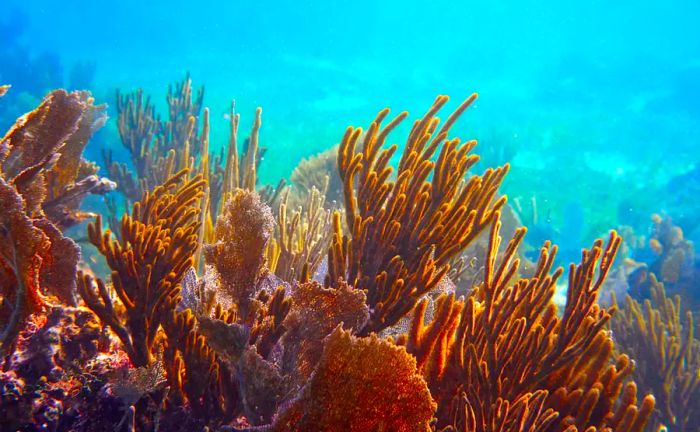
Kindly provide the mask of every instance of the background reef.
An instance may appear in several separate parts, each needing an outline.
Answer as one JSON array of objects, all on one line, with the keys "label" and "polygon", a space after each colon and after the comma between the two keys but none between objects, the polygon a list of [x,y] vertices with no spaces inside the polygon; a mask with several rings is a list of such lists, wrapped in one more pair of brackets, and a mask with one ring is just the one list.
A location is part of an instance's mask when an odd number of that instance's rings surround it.
[{"label": "background reef", "polygon": [[[262,181],[273,184],[290,174],[296,163],[334,145],[346,123],[367,124],[378,106],[400,107],[415,112],[422,110],[437,91],[457,95],[477,88],[482,96],[469,124],[459,125],[459,133],[480,139],[483,167],[510,162],[516,168],[502,190],[521,205],[520,216],[540,242],[548,237],[562,246],[561,264],[576,257],[581,244],[589,243],[612,227],[629,224],[639,231],[648,231],[650,213],[665,212],[695,241],[699,210],[689,199],[698,191],[697,156],[700,36],[694,18],[699,14],[697,2],[682,0],[666,2],[592,2],[575,6],[553,1],[525,1],[512,4],[439,1],[429,8],[410,2],[334,4],[313,0],[298,4],[272,0],[256,6],[239,2],[208,2],[206,7],[125,1],[104,5],[83,0],[62,4],[41,0],[30,2],[7,0],[0,23],[0,47],[3,57],[0,81],[15,85],[0,115],[0,127],[7,129],[17,117],[33,108],[48,91],[62,86],[71,90],[91,89],[99,101],[114,102],[114,90],[142,87],[161,113],[165,108],[165,83],[179,80],[187,70],[207,84],[207,105],[211,110],[213,142],[218,147],[227,140],[226,119],[232,95],[243,113],[263,105],[268,123],[263,132],[279,151],[268,155]],[[102,144],[87,154],[97,161],[102,146],[118,149],[116,124],[111,124],[95,138]],[[110,116],[116,116],[116,103],[110,103]],[[118,161],[127,161],[116,151]]]}]

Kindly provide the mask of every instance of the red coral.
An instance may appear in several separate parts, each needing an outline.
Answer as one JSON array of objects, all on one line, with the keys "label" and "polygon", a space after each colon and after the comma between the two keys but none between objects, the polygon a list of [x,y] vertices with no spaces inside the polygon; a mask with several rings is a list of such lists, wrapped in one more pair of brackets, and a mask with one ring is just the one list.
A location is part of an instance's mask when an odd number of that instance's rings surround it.
[{"label": "red coral", "polygon": [[352,432],[381,431],[414,432],[431,431],[429,424],[436,406],[424,380],[417,371],[415,359],[402,348],[372,335],[366,338],[358,338],[338,327],[327,339],[325,348],[315,372],[297,400],[291,403],[290,407],[278,417],[273,426],[273,431],[318,432],[345,431]]}]

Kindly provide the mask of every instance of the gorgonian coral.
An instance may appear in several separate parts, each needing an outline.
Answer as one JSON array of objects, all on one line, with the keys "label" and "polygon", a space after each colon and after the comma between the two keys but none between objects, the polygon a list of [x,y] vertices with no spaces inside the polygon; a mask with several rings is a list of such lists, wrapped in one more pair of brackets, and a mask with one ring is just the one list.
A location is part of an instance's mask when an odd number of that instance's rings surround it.
[{"label": "gorgonian coral", "polygon": [[64,236],[60,230],[84,219],[86,215],[77,208],[87,193],[103,193],[113,188],[110,181],[96,177],[93,165],[80,158],[88,138],[105,120],[104,107],[94,105],[88,93],[57,90],[49,94],[36,109],[20,118],[0,141],[0,269],[2,276],[0,283],[0,322],[2,326],[0,341],[3,351],[11,351],[11,346],[25,319],[32,313],[41,311],[44,307],[57,302],[75,306],[75,277],[80,251],[75,242]]},{"label": "gorgonian coral", "polygon": [[326,254],[330,240],[330,210],[325,209],[325,191],[311,187],[303,204],[295,210],[289,208],[289,188],[281,195],[274,235],[267,250],[268,266],[277,276],[287,281],[297,281],[306,282],[317,272]]},{"label": "gorgonian coral", "polygon": [[[120,239],[115,241],[109,230],[103,231],[100,218],[88,226],[89,239],[105,257],[112,271],[112,283],[116,298],[112,296],[102,281],[84,273],[79,276],[79,291],[86,304],[118,335],[134,365],[138,367],[148,365],[154,362],[154,344],[164,313],[164,305],[173,304],[181,289],[180,283],[185,273],[194,263],[194,254],[198,248],[199,218],[199,202],[202,198],[205,182],[199,175],[188,180],[187,171],[183,170],[152,191],[147,191],[139,202],[134,204],[131,214],[122,217]],[[125,312],[121,314],[115,304],[117,298]]]},{"label": "gorgonian coral", "polygon": [[570,266],[566,305],[560,318],[552,299],[556,282],[563,270],[551,270],[556,249],[547,243],[542,247],[534,275],[528,279],[514,279],[520,261],[514,256],[524,234],[524,229],[518,230],[498,262],[500,220],[498,216],[491,233],[483,282],[463,301],[457,301],[453,296],[445,295],[438,299],[433,321],[427,325],[423,322],[424,300],[417,309],[410,332],[398,340],[418,358],[418,363],[438,404],[437,416],[442,425],[451,425],[459,431],[488,431],[495,421],[502,430],[514,431],[525,430],[539,431],[560,430],[574,431],[615,430],[642,431],[654,407],[654,398],[647,396],[639,409],[636,405],[636,388],[633,382],[624,385],[634,368],[626,355],[613,356],[613,340],[604,328],[613,311],[600,308],[595,302],[621,240],[614,232],[605,246],[600,240],[589,250],[583,250],[581,264]]},{"label": "gorgonian coral", "polygon": [[[336,153],[347,213],[326,211],[323,193],[312,189],[300,210],[290,211],[284,195],[276,220],[266,198],[257,193],[259,110],[245,154],[239,158],[236,137],[239,118],[231,111],[232,140],[227,157],[209,158],[207,109],[197,121],[202,97],[194,97],[187,80],[169,92],[170,122],[158,122],[150,105],[138,96],[122,101],[122,135],[134,149],[167,153],[143,165],[152,177],[134,179],[134,207],[117,222],[117,239],[97,220],[88,227],[88,239],[106,259],[111,271],[111,284],[85,271],[79,275],[78,291],[86,307],[70,307],[77,261],[60,251],[71,249],[44,206],[26,197],[52,193],[82,170],[59,153],[79,154],[98,110],[80,97],[67,97],[64,118],[49,111],[27,123],[28,130],[46,137],[49,151],[16,129],[11,141],[33,151],[25,155],[4,145],[0,181],[0,247],[3,344],[11,370],[0,370],[0,400],[13,417],[2,425],[20,429],[39,419],[51,427],[84,430],[127,427],[133,430],[379,431],[504,432],[642,432],[654,409],[653,396],[638,401],[633,362],[616,347],[606,326],[615,310],[597,305],[599,293],[621,241],[615,233],[582,253],[580,263],[570,265],[565,307],[559,312],[552,299],[563,270],[554,268],[555,246],[545,243],[534,266],[523,273],[518,252],[526,230],[516,228],[509,243],[501,248],[501,217],[505,201],[496,191],[509,167],[469,175],[478,158],[470,153],[476,144],[449,137],[451,127],[476,97],[469,97],[442,125],[436,116],[448,99],[439,96],[426,115],[414,123],[395,172],[389,164],[398,147],[383,147],[390,133],[407,115],[403,113],[382,128],[388,110],[382,111],[365,133],[349,127]],[[450,266],[468,261],[474,249],[484,267],[456,294]],[[674,372],[692,359],[682,342],[666,344],[651,339],[674,359]],[[667,301],[668,329],[656,320],[649,330],[679,340],[675,309]],[[50,126],[73,145],[61,144],[44,129]],[[58,93],[46,104],[59,103],[65,95]],[[482,231],[490,234],[479,244],[475,241]],[[685,411],[674,409],[674,416],[689,418]],[[86,385],[75,395],[77,379]],[[322,250],[328,249],[328,262],[322,262]]]},{"label": "gorgonian coral", "polygon": [[226,203],[217,221],[215,230],[216,243],[205,246],[205,261],[214,267],[219,276],[222,285],[220,291],[221,301],[228,305],[235,304],[241,316],[245,318],[248,314],[250,302],[255,296],[263,268],[265,248],[272,232],[274,222],[270,208],[262,202],[258,194],[244,189],[235,189]]},{"label": "gorgonian coral", "polygon": [[695,429],[700,422],[700,413],[697,409],[697,401],[700,397],[700,341],[694,337],[694,322],[692,313],[688,310],[683,317],[680,296],[667,297],[663,284],[659,283],[652,273],[650,277],[651,289],[651,299],[646,300],[641,304],[629,296],[625,299],[624,305],[611,322],[611,328],[615,335],[617,349],[628,354],[636,363],[636,368],[632,376],[642,389],[653,392],[658,402],[652,418],[658,427],[663,425],[670,431],[690,431]]},{"label": "gorgonian coral", "polygon": [[432,291],[448,271],[448,263],[465,248],[493,221],[498,210],[505,202],[504,198],[494,200],[496,191],[508,169],[508,165],[465,180],[468,171],[479,158],[469,153],[477,143],[448,137],[452,125],[477,97],[473,95],[454,111],[442,125],[436,115],[449,99],[440,95],[426,114],[414,123],[398,165],[395,182],[389,179],[394,169],[388,164],[398,147],[382,148],[391,131],[408,115],[404,111],[382,128],[382,122],[389,113],[388,109],[381,111],[365,133],[359,128],[348,128],[338,149],[338,167],[344,186],[346,219],[350,235],[343,236],[339,213],[334,215],[334,233],[329,255],[327,284],[333,284],[341,277],[357,289],[365,290],[371,311],[370,320],[363,330],[363,335],[391,326],[408,313],[422,296]]}]

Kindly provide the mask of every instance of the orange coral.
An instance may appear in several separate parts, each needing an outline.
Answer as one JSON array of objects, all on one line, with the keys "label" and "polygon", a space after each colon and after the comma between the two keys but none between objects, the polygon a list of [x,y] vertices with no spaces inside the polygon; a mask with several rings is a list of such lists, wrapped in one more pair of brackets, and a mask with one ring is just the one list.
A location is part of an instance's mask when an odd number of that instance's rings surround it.
[{"label": "orange coral", "polygon": [[292,300],[292,308],[284,324],[287,330],[284,340],[284,344],[287,356],[293,356],[292,365],[293,373],[307,379],[321,356],[323,349],[323,339],[339,325],[349,331],[357,331],[363,327],[369,316],[369,310],[365,302],[366,298],[362,291],[354,290],[343,282],[337,289],[327,289],[317,282],[312,281],[300,284],[293,289]]},{"label": "orange coral", "polygon": [[272,431],[316,431],[320,432],[341,431],[355,432],[378,431],[426,432],[431,430],[429,425],[435,406],[425,382],[416,370],[415,360],[403,349],[373,335],[367,338],[357,338],[339,327],[327,338],[324,350],[316,370],[299,397],[275,420]]},{"label": "orange coral", "polygon": [[214,419],[230,419],[235,416],[238,402],[238,393],[229,370],[207,343],[205,338],[195,329],[196,321],[191,311],[177,312],[171,309],[167,312],[163,324],[167,337],[164,359],[168,380],[171,386],[170,401],[186,402],[197,417],[207,420]]},{"label": "orange coral", "polygon": [[338,153],[338,166],[344,185],[346,219],[351,235],[347,238],[343,236],[339,214],[334,215],[334,233],[329,255],[329,276],[326,282],[332,284],[342,277],[356,288],[366,291],[372,317],[362,333],[381,330],[394,324],[412,310],[417,301],[436,286],[449,269],[448,263],[472,242],[494,219],[497,211],[505,202],[505,198],[494,200],[496,191],[509,167],[489,169],[481,176],[473,176],[465,182],[465,175],[479,158],[468,153],[477,145],[475,141],[461,142],[459,138],[447,138],[452,125],[477,97],[473,94],[453,112],[441,126],[436,114],[448,101],[447,96],[439,96],[424,117],[415,121],[399,163],[395,181],[388,180],[393,170],[388,164],[398,146],[382,149],[387,136],[408,115],[404,111],[382,128],[381,124],[388,114],[388,109],[382,110],[361,139],[362,129],[349,127],[341,142]]},{"label": "orange coral", "polygon": [[615,335],[617,348],[629,354],[636,361],[636,368],[633,376],[642,389],[652,391],[658,402],[653,418],[656,425],[663,425],[670,431],[693,431],[700,422],[700,413],[697,409],[697,401],[700,397],[700,341],[694,337],[693,314],[687,310],[684,320],[681,310],[681,300],[679,296],[667,297],[663,285],[651,274],[651,300],[645,300],[643,306],[627,295],[624,306],[611,322],[611,327]]},{"label": "orange coral", "polygon": [[120,240],[113,239],[110,231],[102,232],[101,217],[87,228],[89,239],[105,257],[112,271],[112,283],[116,294],[126,310],[126,318],[119,315],[113,305],[114,301],[101,280],[97,279],[97,292],[90,276],[85,274],[80,277],[79,291],[86,303],[100,318],[116,332],[135,366],[144,366],[154,362],[153,347],[158,329],[163,316],[163,304],[171,304],[180,291],[180,283],[185,273],[193,264],[199,240],[199,203],[204,193],[205,182],[200,175],[186,181],[187,170],[183,170],[150,192],[145,192],[140,202],[135,203],[131,215],[123,215]]},{"label": "orange coral", "polygon": [[[621,239],[613,232],[606,246],[598,240],[591,250],[583,251],[581,264],[570,267],[566,306],[560,319],[552,302],[556,282],[563,270],[551,271],[556,248],[548,244],[543,246],[533,277],[513,281],[519,264],[516,253],[525,229],[518,230],[507,246],[499,263],[496,258],[500,242],[500,220],[492,227],[483,283],[462,303],[448,295],[438,299],[434,321],[427,326],[421,321],[425,303],[421,303],[409,334],[398,340],[418,357],[419,364],[439,405],[438,418],[443,425],[451,423],[460,431],[487,431],[498,418],[503,430],[563,430],[572,431],[617,430],[642,431],[653,409],[654,399],[648,395],[638,409],[634,382],[622,387],[634,368],[626,356],[613,357],[613,341],[604,329],[612,311],[602,309],[595,303]],[[537,416],[524,406],[535,405]],[[449,421],[450,413],[458,413]],[[531,429],[521,429],[525,423]]]}]

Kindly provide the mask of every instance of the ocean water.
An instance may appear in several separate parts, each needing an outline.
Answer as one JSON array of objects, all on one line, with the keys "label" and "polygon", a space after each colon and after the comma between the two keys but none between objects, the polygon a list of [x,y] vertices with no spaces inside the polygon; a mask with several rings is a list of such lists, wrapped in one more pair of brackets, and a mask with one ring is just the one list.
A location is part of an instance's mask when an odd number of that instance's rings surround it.
[{"label": "ocean water", "polygon": [[[18,115],[30,109],[45,92],[55,87],[88,88],[99,102],[109,103],[112,120],[87,150],[89,158],[100,161],[101,147],[119,148],[114,121],[115,90],[129,91],[142,87],[163,110],[167,86],[190,73],[196,85],[206,85],[204,104],[212,111],[212,147],[226,143],[228,128],[224,115],[234,98],[246,129],[257,106],[263,107],[262,144],[269,148],[261,170],[262,181],[273,183],[289,174],[298,161],[336,144],[347,125],[367,125],[379,109],[408,110],[414,119],[424,112],[438,93],[452,96],[451,107],[475,91],[481,96],[455,128],[462,138],[481,140],[476,152],[484,155],[478,169],[510,161],[512,168],[502,190],[523,205],[521,218],[531,225],[531,243],[549,236],[575,250],[610,229],[626,224],[644,230],[652,213],[662,212],[683,220],[688,237],[694,235],[696,220],[700,220],[700,207],[682,198],[700,188],[700,175],[693,171],[700,157],[700,3],[693,1],[619,1],[559,2],[550,0],[509,2],[436,1],[432,2],[394,1],[212,1],[207,3],[123,0],[116,2],[3,0],[0,18],[0,81],[14,85],[0,116],[0,126],[7,127]],[[536,198],[537,222],[528,205]],[[392,141],[402,143],[405,127]]]}]

